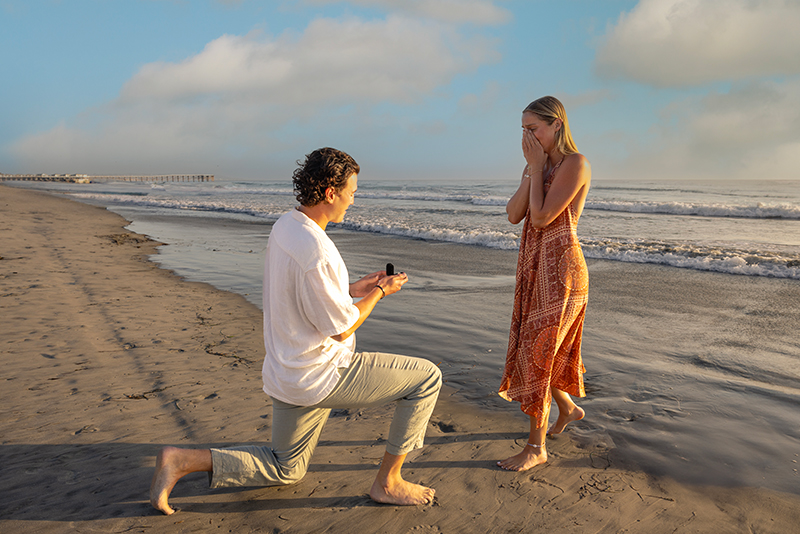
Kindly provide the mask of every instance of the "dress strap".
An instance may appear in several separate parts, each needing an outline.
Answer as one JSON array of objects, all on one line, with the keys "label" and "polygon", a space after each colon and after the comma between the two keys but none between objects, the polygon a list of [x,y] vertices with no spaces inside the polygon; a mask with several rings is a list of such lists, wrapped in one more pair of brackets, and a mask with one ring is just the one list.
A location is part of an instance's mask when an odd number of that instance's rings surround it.
[{"label": "dress strap", "polygon": [[545,183],[549,184],[552,180],[554,176],[555,171],[558,169],[565,158],[565,155],[556,165],[552,167],[548,174],[546,180],[545,178]]},{"label": "dress strap", "polygon": [[565,158],[565,155],[551,170],[549,174],[550,176],[551,178],[555,172],[560,166],[563,162]]}]

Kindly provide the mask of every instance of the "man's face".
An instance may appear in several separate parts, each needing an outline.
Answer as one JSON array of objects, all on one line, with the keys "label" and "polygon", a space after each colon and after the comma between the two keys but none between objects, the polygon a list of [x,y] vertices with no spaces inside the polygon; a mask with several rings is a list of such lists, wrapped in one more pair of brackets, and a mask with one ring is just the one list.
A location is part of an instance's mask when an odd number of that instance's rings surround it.
[{"label": "man's face", "polygon": [[357,174],[353,173],[349,178],[345,187],[338,193],[334,193],[334,199],[332,204],[333,212],[330,221],[337,223],[342,222],[345,216],[347,210],[354,202],[354,196],[357,190]]}]

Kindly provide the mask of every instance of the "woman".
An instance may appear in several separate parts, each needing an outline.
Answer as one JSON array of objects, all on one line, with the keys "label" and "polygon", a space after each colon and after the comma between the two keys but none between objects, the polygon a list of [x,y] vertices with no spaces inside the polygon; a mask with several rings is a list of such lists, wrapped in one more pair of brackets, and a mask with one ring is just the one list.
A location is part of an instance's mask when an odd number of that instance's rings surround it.
[{"label": "woman", "polygon": [[[576,233],[577,223],[582,212],[590,185],[591,172],[588,160],[577,151],[570,132],[564,107],[556,98],[548,96],[532,102],[522,113],[522,150],[527,163],[518,189],[506,206],[510,223],[517,224],[524,219],[516,278],[515,298],[506,364],[499,392],[503,398],[520,402],[522,411],[531,417],[529,441],[521,452],[498,463],[501,469],[523,471],[547,461],[545,444],[546,434],[560,434],[569,422],[582,419],[586,413],[572,401],[570,395],[584,397],[583,368],[580,351],[582,330],[588,294],[588,272]],[[546,428],[552,399],[558,404],[559,417],[548,432]]]}]

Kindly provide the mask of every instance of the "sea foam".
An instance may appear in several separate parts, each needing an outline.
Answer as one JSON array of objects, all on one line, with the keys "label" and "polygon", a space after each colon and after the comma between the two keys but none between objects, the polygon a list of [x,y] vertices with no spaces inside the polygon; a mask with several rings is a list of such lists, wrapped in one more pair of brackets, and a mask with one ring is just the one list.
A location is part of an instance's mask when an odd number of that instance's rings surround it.
[{"label": "sea foam", "polygon": [[[727,244],[699,243],[634,239],[595,239],[583,238],[582,245],[585,256],[590,258],[639,263],[648,263],[733,274],[800,279],[800,253],[737,247]],[[520,226],[510,227],[508,231],[501,230],[504,226],[494,222],[487,226],[477,223],[476,214],[458,209],[458,216],[442,216],[443,212],[456,213],[452,210],[393,207],[358,206],[350,211],[345,222],[335,226],[355,231],[508,250],[518,249]],[[153,195],[93,193],[73,193],[76,197],[108,204],[129,205],[169,209],[241,214],[274,221],[293,206],[287,189],[273,190],[244,187],[227,189],[223,195],[160,196],[161,190],[156,188]],[[740,216],[795,219],[800,218],[800,210],[792,206],[758,206],[752,207],[663,202],[594,201],[586,205],[591,209],[728,217]],[[373,192],[359,194],[365,198],[459,202],[475,205],[500,205],[501,197],[387,192]],[[271,201],[253,194],[274,196]]]},{"label": "sea foam", "polygon": [[633,201],[611,200],[607,201],[599,200],[588,200],[585,205],[586,209],[635,213],[649,213],[691,216],[748,218],[759,219],[767,218],[800,220],[800,207],[788,204],[772,204],[758,203],[751,205],[706,204],[698,203]]}]

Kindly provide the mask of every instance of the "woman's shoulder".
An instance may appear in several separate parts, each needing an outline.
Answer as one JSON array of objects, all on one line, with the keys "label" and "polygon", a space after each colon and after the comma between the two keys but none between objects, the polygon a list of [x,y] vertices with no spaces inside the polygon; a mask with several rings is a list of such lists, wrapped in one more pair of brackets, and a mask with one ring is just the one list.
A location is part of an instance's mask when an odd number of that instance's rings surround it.
[{"label": "woman's shoulder", "polygon": [[565,156],[560,166],[567,180],[572,183],[582,186],[591,182],[591,167],[587,158],[579,153],[574,153]]},{"label": "woman's shoulder", "polygon": [[565,156],[562,165],[563,168],[569,172],[574,172],[580,174],[584,174],[591,173],[591,166],[587,158],[583,155],[579,153],[573,153]]},{"label": "woman's shoulder", "polygon": [[579,153],[572,153],[564,157],[563,163],[564,165],[579,166],[581,167],[590,165],[588,160],[583,154]]}]

